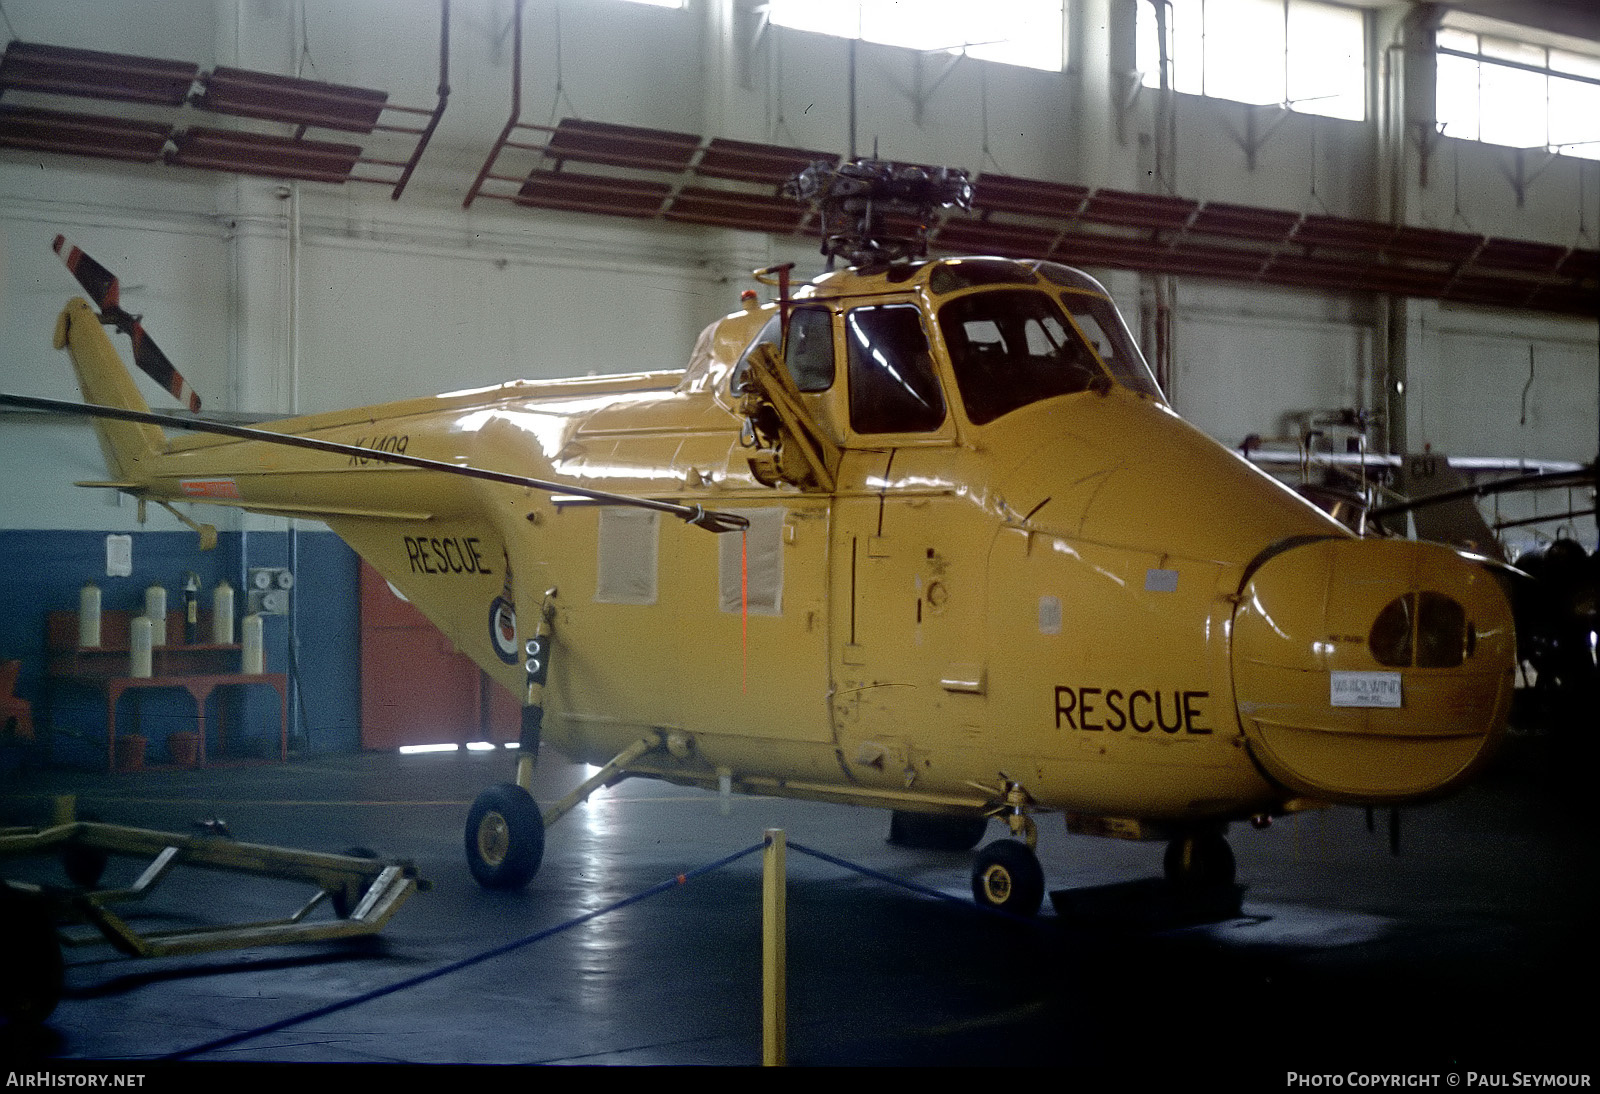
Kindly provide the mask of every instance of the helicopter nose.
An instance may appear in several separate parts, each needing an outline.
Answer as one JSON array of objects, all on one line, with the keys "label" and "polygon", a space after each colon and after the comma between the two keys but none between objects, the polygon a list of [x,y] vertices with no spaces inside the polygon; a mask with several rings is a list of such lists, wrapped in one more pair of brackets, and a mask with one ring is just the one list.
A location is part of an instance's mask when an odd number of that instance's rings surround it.
[{"label": "helicopter nose", "polygon": [[1274,554],[1250,573],[1236,609],[1232,635],[1232,666],[1240,722],[1253,757],[1272,778],[1297,793],[1337,804],[1393,804],[1444,793],[1463,782],[1487,756],[1506,725],[1514,681],[1515,638],[1510,605],[1493,574],[1481,564],[1439,544],[1328,538]]}]

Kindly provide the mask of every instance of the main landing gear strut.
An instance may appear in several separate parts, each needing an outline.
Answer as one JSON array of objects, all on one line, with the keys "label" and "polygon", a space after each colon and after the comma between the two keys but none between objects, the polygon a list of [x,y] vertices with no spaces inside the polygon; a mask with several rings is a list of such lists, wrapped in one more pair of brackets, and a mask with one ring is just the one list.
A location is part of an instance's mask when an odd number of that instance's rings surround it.
[{"label": "main landing gear strut", "polygon": [[548,671],[555,588],[547,590],[538,615],[534,634],[525,645],[527,676],[521,726],[516,782],[495,785],[480,793],[470,809],[464,833],[465,852],[470,871],[481,886],[496,890],[522,889],[537,872],[542,862],[546,822],[530,792],[540,744],[543,713],[542,696]]},{"label": "main landing gear strut", "polygon": [[508,890],[522,888],[535,876],[542,860],[545,829],[585,800],[596,790],[613,784],[635,760],[662,745],[660,735],[653,734],[640,738],[564,798],[541,813],[530,792],[521,782],[521,765],[519,761],[519,782],[498,784],[480,793],[470,810],[465,832],[465,848],[469,866],[476,880],[487,889]]},{"label": "main landing gear strut", "polygon": [[555,588],[546,592],[535,633],[526,644],[527,689],[523,708],[516,781],[492,786],[479,795],[470,809],[464,833],[464,846],[469,868],[480,886],[496,890],[521,889],[535,876],[542,862],[546,828],[588,798],[596,789],[613,784],[636,759],[662,745],[660,734],[648,734],[630,745],[571,793],[542,813],[530,791],[540,745],[543,712],[542,697],[548,673]]}]

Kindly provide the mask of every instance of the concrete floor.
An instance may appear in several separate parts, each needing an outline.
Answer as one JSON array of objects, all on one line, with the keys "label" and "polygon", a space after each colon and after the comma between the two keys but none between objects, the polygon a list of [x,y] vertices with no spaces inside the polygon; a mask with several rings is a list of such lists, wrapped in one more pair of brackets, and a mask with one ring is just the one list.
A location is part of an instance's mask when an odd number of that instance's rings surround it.
[{"label": "concrete floor", "polygon": [[[101,947],[68,951],[67,993],[47,1026],[0,1028],[0,1058],[36,1065],[99,1060],[120,1071],[400,981],[559,924],[760,841],[766,828],[856,863],[964,898],[946,903],[789,852],[789,1060],[796,1065],[1052,1065],[1074,1079],[1151,1075],[1284,1090],[1288,1072],[1380,1073],[1592,1074],[1594,855],[1579,804],[1592,794],[1582,770],[1540,738],[1517,738],[1478,784],[1448,801],[1404,813],[1401,857],[1391,857],[1383,822],[1370,834],[1360,811],[1338,810],[1231,833],[1243,887],[1242,915],[1203,926],[1165,927],[1138,914],[1085,920],[1046,908],[1036,925],[1000,921],[969,906],[966,854],[903,850],[885,844],[886,813],[774,799],[734,798],[725,817],[717,796],[639,780],[602,792],[551,830],[543,869],[526,893],[486,893],[470,879],[461,851],[461,826],[473,795],[512,772],[504,755],[344,755],[269,765],[115,775],[39,771],[3,786],[9,820],[43,820],[51,794],[76,793],[80,810],[113,822],[192,833],[194,820],[220,815],[238,839],[333,851],[361,845],[415,861],[434,888],[413,898],[379,940],[241,950],[198,958],[130,960]],[[421,986],[195,1057],[200,1060],[353,1063],[748,1065],[761,1061],[759,854],[647,900]],[[1069,836],[1045,817],[1038,846],[1050,886],[1076,891],[1064,907],[1124,898],[1160,870],[1161,846]],[[294,910],[304,890],[193,872],[175,875],[144,910],[152,927],[222,916],[250,920]],[[554,800],[583,773],[547,757],[538,776],[540,800]],[[6,863],[7,876],[62,882],[54,862]],[[106,883],[130,881],[141,864],[115,862]]]}]

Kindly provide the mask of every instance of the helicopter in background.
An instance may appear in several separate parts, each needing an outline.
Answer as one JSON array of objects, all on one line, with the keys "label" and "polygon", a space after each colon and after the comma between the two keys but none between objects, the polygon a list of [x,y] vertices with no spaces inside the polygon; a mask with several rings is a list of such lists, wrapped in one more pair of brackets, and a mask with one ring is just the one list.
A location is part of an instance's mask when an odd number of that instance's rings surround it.
[{"label": "helicopter in background", "polygon": [[[1106,290],[1090,276],[1057,262],[924,257],[930,215],[971,199],[964,173],[859,160],[802,173],[791,192],[821,207],[825,255],[848,262],[791,291],[787,267],[757,272],[775,300],[747,291],[741,308],[706,328],[683,371],[530,382],[240,427],[151,413],[103,328],[108,322],[132,336],[136,362],[183,399],[188,386],[119,301],[114,276],[60,239],[56,246],[96,303],[68,302],[54,340],[70,353],[88,406],[6,395],[4,403],[96,417],[113,486],[142,500],[225,505],[325,522],[524,706],[516,777],[477,798],[463,834],[468,865],[483,886],[517,889],[538,873],[547,826],[597,788],[628,777],[891,809],[898,842],[974,848],[997,817],[1008,832],[976,851],[970,881],[979,904],[1032,915],[1046,888],[1034,847],[1041,815],[1063,814],[1069,831],[1167,842],[1166,877],[1179,885],[1233,883],[1227,825],[1335,804],[1396,805],[1442,795],[1471,778],[1503,732],[1512,696],[1517,634],[1498,576],[1473,556],[1436,544],[1361,538],[1180,418],[1167,403]],[[527,791],[543,744],[601,770],[561,802],[542,810]]]}]

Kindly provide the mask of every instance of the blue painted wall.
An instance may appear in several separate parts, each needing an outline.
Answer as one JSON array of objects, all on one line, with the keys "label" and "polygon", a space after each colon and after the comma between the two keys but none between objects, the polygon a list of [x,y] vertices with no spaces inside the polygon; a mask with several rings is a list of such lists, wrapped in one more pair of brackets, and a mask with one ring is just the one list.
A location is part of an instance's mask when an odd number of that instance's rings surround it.
[{"label": "blue painted wall", "polygon": [[[355,554],[330,532],[223,532],[215,550],[201,553],[191,532],[133,532],[133,574],[127,578],[105,576],[105,532],[0,530],[0,556],[6,571],[0,582],[0,658],[23,661],[17,693],[33,703],[37,728],[53,763],[93,767],[105,763],[103,698],[84,689],[49,689],[45,617],[53,610],[77,611],[80,587],[91,580],[101,588],[103,609],[140,611],[147,585],[165,585],[170,609],[181,606],[184,574],[190,570],[200,575],[203,607],[209,608],[213,586],[225,578],[235,587],[236,619],[246,613],[245,580],[248,567],[285,565],[295,572],[292,615],[264,617],[267,670],[290,675],[290,747],[307,752],[345,752],[359,749],[360,697],[358,562]],[[182,694],[153,692],[124,697],[118,711],[119,731],[127,728],[137,706],[142,734],[151,739],[151,763],[164,760],[166,735],[195,727],[192,703]],[[269,688],[226,691],[231,740],[277,739],[278,699]]]}]

